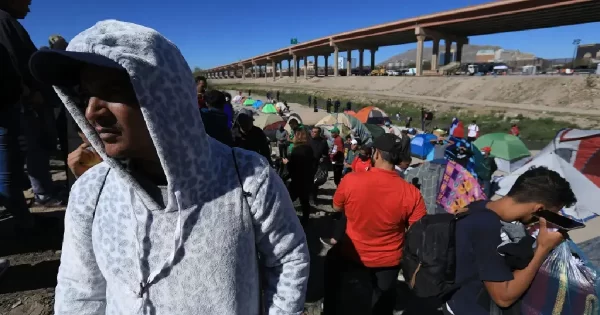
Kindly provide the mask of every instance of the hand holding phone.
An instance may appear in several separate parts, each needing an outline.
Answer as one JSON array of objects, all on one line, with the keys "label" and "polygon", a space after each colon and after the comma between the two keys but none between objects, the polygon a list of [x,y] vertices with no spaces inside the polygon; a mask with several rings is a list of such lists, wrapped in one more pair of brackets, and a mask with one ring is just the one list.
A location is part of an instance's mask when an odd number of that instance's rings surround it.
[{"label": "hand holding phone", "polygon": [[577,221],[548,210],[541,210],[534,213],[533,215],[538,218],[543,218],[544,219],[561,230],[565,231],[569,231],[584,228],[585,224],[581,222]]}]

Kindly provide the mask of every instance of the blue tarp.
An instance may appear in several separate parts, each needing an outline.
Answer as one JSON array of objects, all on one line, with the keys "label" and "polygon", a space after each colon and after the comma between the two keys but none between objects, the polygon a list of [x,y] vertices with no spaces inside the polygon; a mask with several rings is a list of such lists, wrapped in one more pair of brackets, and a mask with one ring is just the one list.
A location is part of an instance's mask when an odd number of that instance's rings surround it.
[{"label": "blue tarp", "polygon": [[415,157],[425,160],[432,160],[433,158],[434,146],[431,142],[431,140],[436,140],[437,136],[430,134],[417,134],[411,141],[411,154]]},{"label": "blue tarp", "polygon": [[253,105],[253,106],[255,109],[259,109],[263,104],[263,102],[259,100],[256,100]]},{"label": "blue tarp", "polygon": [[445,158],[449,160],[454,160],[455,158],[454,150],[457,144],[461,143],[467,148],[473,152],[473,156],[470,159],[468,164],[466,168],[476,179],[478,178],[476,169],[479,164],[480,166],[482,159],[483,161],[483,156],[479,148],[477,148],[474,144],[469,142],[465,139],[462,138],[450,137],[449,140],[454,142],[454,144],[447,147],[445,154]]}]

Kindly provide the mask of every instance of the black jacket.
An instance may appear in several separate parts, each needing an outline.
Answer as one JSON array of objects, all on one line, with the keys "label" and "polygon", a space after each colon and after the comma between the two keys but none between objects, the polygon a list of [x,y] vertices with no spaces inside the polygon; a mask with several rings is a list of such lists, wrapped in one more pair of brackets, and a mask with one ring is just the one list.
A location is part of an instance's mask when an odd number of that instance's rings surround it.
[{"label": "black jacket", "polygon": [[329,159],[329,148],[327,142],[324,138],[320,137],[318,138],[311,138],[309,143],[311,147],[317,164],[318,164],[320,159],[323,158],[327,160]]},{"label": "black jacket", "polygon": [[[4,47],[0,50],[0,54],[2,62],[2,67],[0,73],[1,79],[0,81],[3,85],[10,81],[11,88],[10,93],[0,95],[0,102],[4,103],[9,100],[19,99],[23,93],[21,83],[27,87],[31,92],[40,91],[39,85],[35,79],[33,78],[29,69],[29,60],[31,56],[37,49],[31,40],[29,34],[18,21],[7,12],[0,9],[0,46]],[[6,58],[1,55],[10,55],[10,60],[12,64],[11,68],[5,68],[5,63]],[[18,81],[18,88],[15,86]],[[5,88],[2,87],[3,93]],[[5,72],[6,69],[10,70]]]},{"label": "black jacket", "polygon": [[315,155],[310,145],[304,144],[305,145],[294,146],[290,155],[287,167],[291,181],[291,189],[296,196],[302,196],[308,194],[311,190],[312,184],[314,180],[314,176],[316,169]]},{"label": "black jacket", "polygon": [[231,131],[228,127],[228,118],[226,114],[220,111],[212,109],[207,109],[205,108],[200,110],[202,119],[206,133],[210,136],[224,144],[229,146],[233,146],[233,139]]},{"label": "black jacket", "polygon": [[263,156],[271,163],[271,159],[270,158],[271,152],[268,140],[262,129],[258,128],[260,127],[253,126],[251,130],[245,134],[240,131],[240,127],[236,125],[232,130],[232,134],[234,141],[234,146],[242,148],[247,150],[256,152]]}]

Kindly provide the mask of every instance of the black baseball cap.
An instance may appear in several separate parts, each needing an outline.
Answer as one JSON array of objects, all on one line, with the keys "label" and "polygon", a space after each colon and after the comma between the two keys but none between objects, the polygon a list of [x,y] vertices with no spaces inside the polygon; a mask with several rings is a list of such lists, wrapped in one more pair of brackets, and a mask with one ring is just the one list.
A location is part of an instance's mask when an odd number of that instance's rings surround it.
[{"label": "black baseball cap", "polygon": [[39,81],[45,84],[60,86],[74,86],[79,84],[81,71],[85,65],[92,65],[126,71],[123,67],[116,62],[104,56],[92,53],[68,51],[53,49],[45,49],[35,52],[30,59],[29,64],[32,75]]},{"label": "black baseball cap", "polygon": [[401,139],[397,136],[390,133],[386,133],[374,139],[372,146],[374,148],[386,152],[393,152],[397,151],[401,149]]}]

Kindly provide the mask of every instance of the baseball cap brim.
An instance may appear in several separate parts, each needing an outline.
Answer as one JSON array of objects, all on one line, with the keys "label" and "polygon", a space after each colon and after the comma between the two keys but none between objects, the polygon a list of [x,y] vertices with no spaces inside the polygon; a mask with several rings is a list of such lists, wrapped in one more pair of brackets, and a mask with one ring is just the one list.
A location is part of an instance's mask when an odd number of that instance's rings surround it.
[{"label": "baseball cap brim", "polygon": [[29,64],[32,75],[39,81],[45,84],[60,86],[71,86],[78,85],[80,81],[80,75],[82,68],[86,65],[92,65],[126,71],[123,67],[116,62],[106,57],[97,54],[81,52],[76,52],[51,49],[44,49],[34,53],[30,59]]}]

